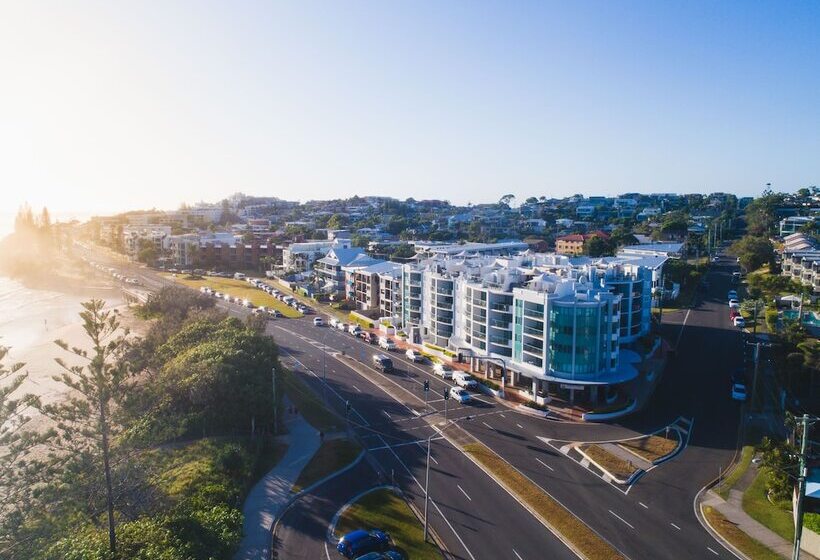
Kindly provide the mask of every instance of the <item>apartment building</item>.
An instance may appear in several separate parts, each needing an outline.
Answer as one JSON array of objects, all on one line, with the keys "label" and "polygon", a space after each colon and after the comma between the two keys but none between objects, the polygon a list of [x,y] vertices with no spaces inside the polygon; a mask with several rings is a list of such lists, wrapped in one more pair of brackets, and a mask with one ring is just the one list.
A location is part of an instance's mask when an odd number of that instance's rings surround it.
[{"label": "apartment building", "polygon": [[287,272],[301,273],[311,270],[315,262],[326,255],[332,248],[351,248],[351,243],[349,239],[340,238],[332,240],[314,240],[305,242],[293,243],[288,246],[283,248],[282,255],[282,268]]},{"label": "apartment building", "polygon": [[585,238],[583,234],[571,234],[555,238],[555,248],[557,253],[567,255],[579,255],[583,254]]},{"label": "apartment building", "polygon": [[814,217],[806,216],[790,216],[779,221],[779,231],[780,237],[785,237],[791,234],[797,233],[804,226],[814,223],[815,219]]},{"label": "apartment building", "polygon": [[359,247],[350,247],[348,248],[336,247],[330,249],[326,255],[316,261],[314,269],[318,277],[322,281],[324,291],[329,292],[343,291],[345,283],[345,274],[344,267],[348,266],[357,258],[361,255],[366,255],[364,249]]},{"label": "apartment building", "polygon": [[402,266],[401,291],[401,311],[402,327],[414,343],[425,342],[459,351],[470,356],[473,369],[498,370],[501,362],[507,370],[507,383],[536,395],[557,394],[570,400],[581,399],[594,403],[613,399],[625,384],[637,378],[638,372],[634,365],[641,357],[629,346],[650,331],[652,270],[639,262],[644,257],[579,259],[553,254],[521,254],[504,258],[480,257],[469,259],[432,259]]},{"label": "apartment building", "polygon": [[414,243],[418,256],[423,257],[427,257],[440,256],[444,257],[457,256],[474,256],[493,255],[497,256],[508,255],[512,255],[528,249],[528,245],[520,241],[506,241],[495,243],[474,243],[452,244],[422,243],[418,242]]},{"label": "apartment building", "polygon": [[123,246],[127,255],[132,258],[136,258],[141,250],[148,244],[153,245],[156,250],[157,255],[161,255],[164,250],[169,248],[169,239],[172,228],[169,226],[143,226],[127,225],[122,227],[122,236]]}]

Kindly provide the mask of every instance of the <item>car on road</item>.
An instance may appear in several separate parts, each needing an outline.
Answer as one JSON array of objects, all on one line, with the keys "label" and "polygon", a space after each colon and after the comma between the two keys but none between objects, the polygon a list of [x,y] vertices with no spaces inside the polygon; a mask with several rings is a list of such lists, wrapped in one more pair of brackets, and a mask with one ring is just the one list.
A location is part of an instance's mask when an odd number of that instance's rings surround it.
[{"label": "car on road", "polygon": [[436,363],[433,368],[433,372],[444,379],[453,379],[453,369],[449,366],[445,364],[440,363]]},{"label": "car on road", "polygon": [[476,380],[469,374],[465,372],[454,372],[452,377],[454,381],[457,385],[466,389],[475,390],[478,388],[478,384]]},{"label": "car on road", "polygon": [[396,349],[396,345],[394,341],[387,337],[380,337],[378,342],[378,346],[382,349],[389,351],[392,351]]},{"label": "car on road", "polygon": [[378,336],[374,333],[362,330],[358,333],[357,337],[370,344],[376,344],[378,341]]},{"label": "car on road", "polygon": [[337,322],[336,327],[339,330],[343,331],[347,331],[349,326],[347,323],[343,322],[339,321],[341,322]]},{"label": "car on road", "polygon": [[348,328],[348,332],[353,335],[357,336],[362,332],[362,328],[359,325],[355,324],[351,324]]},{"label": "car on road", "polygon": [[727,299],[730,300],[734,299],[738,299],[738,295],[736,290],[730,290],[727,295]]},{"label": "car on road", "polygon": [[322,318],[320,317],[315,317],[313,320],[314,327],[315,326],[323,326],[324,324],[324,322]]},{"label": "car on road", "polygon": [[404,560],[404,556],[400,552],[396,550],[391,550],[384,552],[372,552],[358,557],[356,560]]},{"label": "car on road", "polygon": [[339,321],[337,318],[333,317],[332,317],[329,322],[329,326],[335,328],[337,328],[338,327]]},{"label": "car on road", "polygon": [[741,273],[737,271],[736,271],[732,273],[732,280],[734,283],[738,283],[741,279]]},{"label": "car on road", "polygon": [[368,531],[360,529],[346,534],[342,537],[337,545],[337,551],[342,554],[345,558],[354,559],[371,552],[383,552],[388,550],[390,546],[390,536],[385,532],[380,530],[374,529]]},{"label": "car on road", "polygon": [[731,308],[739,308],[740,306],[740,304],[738,300],[734,298],[729,300],[728,305]]},{"label": "car on road", "polygon": [[745,384],[741,383],[733,383],[731,391],[731,396],[733,400],[743,402],[746,400],[747,396]]},{"label": "car on road", "polygon": [[462,404],[468,403],[471,399],[470,395],[464,388],[456,386],[457,387],[451,387],[449,390],[450,397]]},{"label": "car on road", "polygon": [[720,261],[720,257],[716,256],[715,256],[713,257],[712,258],[712,263],[719,263]]},{"label": "car on road", "polygon": [[741,316],[740,315],[733,318],[733,323],[735,327],[741,328],[745,328],[745,319]]},{"label": "car on road", "polygon": [[418,351],[413,349],[409,349],[405,352],[405,356],[410,360],[414,362],[424,362],[424,356]]}]

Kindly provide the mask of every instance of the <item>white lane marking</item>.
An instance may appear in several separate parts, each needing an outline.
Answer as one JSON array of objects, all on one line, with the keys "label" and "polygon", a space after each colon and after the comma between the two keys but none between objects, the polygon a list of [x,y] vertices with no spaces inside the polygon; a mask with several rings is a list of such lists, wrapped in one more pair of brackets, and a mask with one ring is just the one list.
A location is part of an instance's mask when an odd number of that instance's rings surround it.
[{"label": "white lane marking", "polygon": [[543,466],[547,468],[552,471],[554,471],[554,468],[547,464],[543,462],[540,458],[536,458],[536,461],[540,463]]},{"label": "white lane marking", "polygon": [[515,549],[512,549],[512,550],[514,554],[518,559],[519,560],[523,560],[523,559],[520,555]]},{"label": "white lane marking", "polygon": [[458,489],[460,490],[469,501],[472,501],[470,497],[466,492],[461,486],[457,484]]},{"label": "white lane marking", "polygon": [[387,411],[383,410],[382,411],[388,418],[392,420],[392,417]]},{"label": "white lane marking", "polygon": [[361,389],[359,389],[356,385],[352,385],[352,386],[357,392],[362,393]]},{"label": "white lane marking", "polygon": [[646,509],[649,509],[648,506],[641,502],[638,502],[640,506],[641,506]]},{"label": "white lane marking", "polygon": [[670,525],[676,529],[676,530],[681,531],[681,528],[674,523],[670,522]]},{"label": "white lane marking", "polygon": [[714,555],[719,556],[719,553],[714,550],[710,547],[707,547],[708,550],[714,554]]},{"label": "white lane marking", "polygon": [[499,413],[499,416],[503,418],[507,418],[506,417],[503,413]]},{"label": "white lane marking", "polygon": [[634,530],[634,526],[633,526],[624,519],[617,514],[612,511],[613,510],[608,510],[611,515],[612,515],[629,527]]},{"label": "white lane marking", "polygon": [[524,428],[521,424],[517,423],[516,422],[516,426],[521,429],[525,429]]},{"label": "white lane marking", "polygon": [[327,560],[331,560],[327,544],[327,542],[325,542],[324,545]]},{"label": "white lane marking", "polygon": [[491,426],[485,422],[482,421],[482,424],[488,428],[488,429],[493,430],[492,426]]},{"label": "white lane marking", "polygon": [[675,349],[679,348],[679,343],[685,328],[690,313],[691,311],[691,307],[687,312],[684,319],[683,323],[682,323],[680,331],[675,344]]}]

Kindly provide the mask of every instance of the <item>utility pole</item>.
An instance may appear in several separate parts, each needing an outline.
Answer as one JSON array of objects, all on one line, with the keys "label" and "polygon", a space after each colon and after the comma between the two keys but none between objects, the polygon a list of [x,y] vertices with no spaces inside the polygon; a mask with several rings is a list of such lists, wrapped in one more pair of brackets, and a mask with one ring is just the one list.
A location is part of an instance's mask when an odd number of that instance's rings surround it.
[{"label": "utility pole", "polygon": [[802,436],[800,453],[799,457],[798,488],[796,516],[795,536],[792,559],[799,560],[802,535],[803,521],[803,505],[806,485],[807,465],[806,467],[808,439],[808,428],[818,420],[815,418],[810,418],[806,413],[798,420],[802,425]]},{"label": "utility pole", "polygon": [[425,493],[424,516],[424,541],[427,542],[428,534],[428,518],[429,496],[429,474],[430,468],[431,446],[431,439],[435,433],[435,432],[427,438],[426,470],[425,481]]},{"label": "utility pole", "polygon": [[661,287],[659,299],[659,323],[658,321],[659,328],[659,332],[662,323],[663,303],[664,296],[665,290],[665,277],[666,276],[662,275],[661,282]]}]

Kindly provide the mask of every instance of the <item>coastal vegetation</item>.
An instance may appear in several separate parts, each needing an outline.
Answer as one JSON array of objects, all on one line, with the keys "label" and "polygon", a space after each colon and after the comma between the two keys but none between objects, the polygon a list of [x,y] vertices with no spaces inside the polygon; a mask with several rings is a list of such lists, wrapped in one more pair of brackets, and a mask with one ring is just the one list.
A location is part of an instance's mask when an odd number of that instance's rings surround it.
[{"label": "coastal vegetation", "polygon": [[[0,516],[0,557],[9,559],[68,560],[196,560],[231,558],[242,537],[241,502],[252,484],[281,457],[284,447],[274,442],[272,373],[279,376],[278,350],[270,337],[215,310],[211,301],[181,287],[170,287],[151,297],[140,313],[151,322],[145,335],[137,338],[121,327],[118,315],[98,300],[86,302],[81,316],[88,343],[84,349],[56,341],[67,353],[54,377],[69,390],[65,399],[46,404],[33,397],[14,396],[18,380],[0,394],[0,409],[14,417],[25,402],[52,421],[35,439],[18,429],[7,437],[21,452],[9,462],[19,475],[4,479],[4,496],[24,496],[26,508],[5,508]],[[19,365],[3,368],[1,376],[19,375]]]}]

